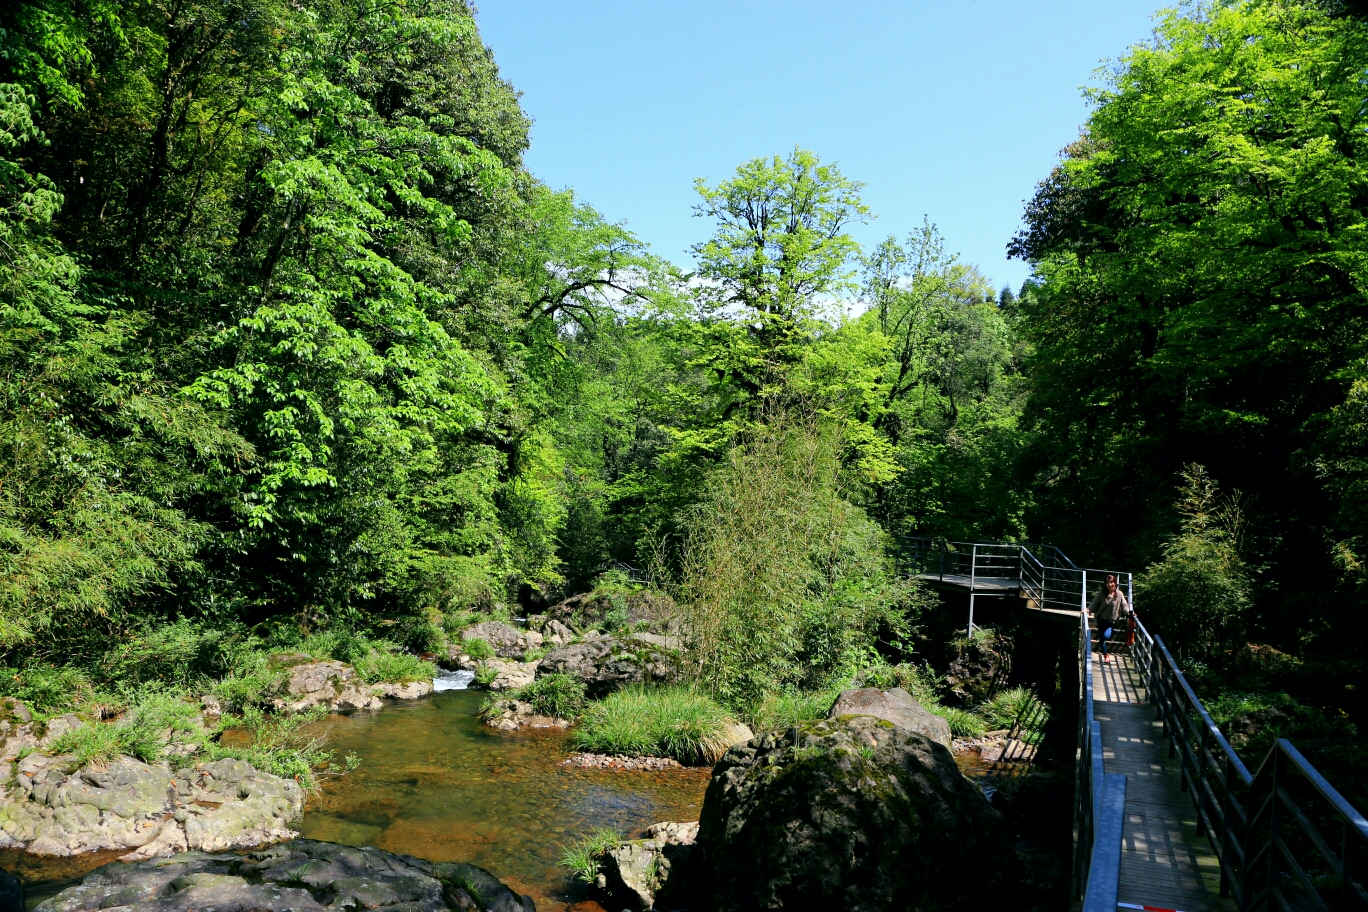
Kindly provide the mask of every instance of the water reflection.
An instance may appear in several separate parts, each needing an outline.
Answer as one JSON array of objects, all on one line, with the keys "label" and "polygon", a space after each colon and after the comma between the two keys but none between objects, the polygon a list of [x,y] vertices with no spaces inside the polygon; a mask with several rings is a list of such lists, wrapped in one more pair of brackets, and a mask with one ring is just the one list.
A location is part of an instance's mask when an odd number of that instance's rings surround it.
[{"label": "water reflection", "polygon": [[359,845],[370,845],[435,861],[469,861],[486,868],[536,900],[540,909],[559,909],[578,898],[558,863],[563,846],[605,826],[633,836],[650,823],[666,820],[697,820],[708,778],[707,770],[644,772],[586,770],[558,765],[568,753],[565,734],[558,731],[498,732],[480,724],[475,715],[484,693],[453,689],[413,703],[390,703],[383,711],[326,719],[315,726],[338,752],[357,751],[363,764],[349,775],[327,783],[307,807],[301,829],[306,837]]}]

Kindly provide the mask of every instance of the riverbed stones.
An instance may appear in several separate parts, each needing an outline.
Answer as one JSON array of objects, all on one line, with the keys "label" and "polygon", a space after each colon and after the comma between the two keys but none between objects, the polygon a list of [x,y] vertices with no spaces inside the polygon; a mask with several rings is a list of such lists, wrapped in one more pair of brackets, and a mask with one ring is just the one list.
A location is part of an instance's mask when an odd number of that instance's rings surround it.
[{"label": "riverbed stones", "polygon": [[543,656],[537,670],[538,677],[554,674],[568,674],[581,680],[586,686],[587,694],[592,698],[602,697],[629,684],[667,682],[677,677],[673,651],[638,637],[619,637],[588,634],[584,640],[555,648]]},{"label": "riverbed stones", "polygon": [[187,912],[212,909],[218,912],[332,912],[348,909],[389,909],[407,912],[475,912],[536,912],[532,899],[516,894],[486,871],[469,864],[435,864],[369,847],[357,848],[301,839],[277,845],[249,855],[190,853],[138,863],[116,863],[94,870],[79,883],[35,907],[42,912],[90,912],[112,908],[125,912]]},{"label": "riverbed stones", "polygon": [[695,879],[711,894],[704,903],[719,912],[759,909],[840,909],[864,912],[892,909],[953,909],[996,908],[1018,878],[1019,866],[1005,820],[957,769],[950,751],[930,738],[869,715],[849,715],[834,719],[801,723],[732,748],[716,766],[705,797],[697,842],[699,869]]},{"label": "riverbed stones", "polygon": [[502,658],[523,659],[529,650],[540,647],[543,642],[543,635],[533,630],[520,630],[507,624],[496,621],[487,621],[475,625],[463,631],[461,637],[463,641],[478,639],[484,640],[493,648],[496,655]]},{"label": "riverbed stones", "polygon": [[98,851],[127,850],[126,858],[135,859],[169,855],[188,848],[211,850],[253,846],[298,836],[289,826],[302,812],[304,796],[297,782],[258,771],[245,761],[225,759],[175,772],[125,756],[105,765],[90,764],[73,770],[75,759],[72,755],[47,756],[36,752],[17,762],[10,785],[0,790],[0,848],[23,849],[35,855],[68,856]]},{"label": "riverbed stones", "polygon": [[503,699],[497,702],[492,711],[487,712],[482,709],[481,715],[487,725],[496,729],[507,731],[526,729],[566,729],[572,724],[570,720],[538,714],[531,703],[519,700]]},{"label": "riverbed stones", "polygon": [[682,895],[682,884],[689,874],[699,824],[667,822],[648,827],[646,839],[627,841],[604,852],[600,860],[603,888],[618,902],[627,903],[635,910],[651,910],[657,908],[673,908]]},{"label": "riverbed stones", "polygon": [[901,728],[925,735],[948,749],[952,748],[952,733],[946,720],[926,710],[906,691],[901,688],[882,690],[875,688],[858,688],[841,693],[829,714],[829,718],[836,719],[850,715],[867,715],[888,721]]}]

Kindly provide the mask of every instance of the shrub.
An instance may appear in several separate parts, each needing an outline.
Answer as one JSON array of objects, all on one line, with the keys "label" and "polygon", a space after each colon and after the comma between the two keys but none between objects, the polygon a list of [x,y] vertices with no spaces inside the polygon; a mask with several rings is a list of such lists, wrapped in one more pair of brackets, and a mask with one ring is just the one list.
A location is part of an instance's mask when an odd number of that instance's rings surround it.
[{"label": "shrub", "polygon": [[689,673],[732,706],[757,705],[766,694],[790,686],[822,686],[854,657],[871,651],[879,637],[906,639],[910,614],[921,605],[920,587],[891,573],[883,533],[862,509],[847,500],[841,477],[841,436],[838,429],[780,415],[774,415],[709,476],[702,499],[680,519],[686,531],[677,582],[670,587],[691,631],[685,647]]},{"label": "shrub", "polygon": [[574,879],[586,884],[593,884],[599,872],[599,858],[607,851],[622,845],[623,839],[619,833],[610,829],[602,829],[563,849],[560,865],[570,869]]},{"label": "shrub", "polygon": [[530,703],[536,714],[574,720],[579,717],[585,707],[585,684],[576,677],[565,674],[552,674],[537,679],[531,684],[517,690],[511,696],[515,699]]},{"label": "shrub", "polygon": [[987,730],[984,720],[974,713],[960,708],[936,705],[926,707],[932,712],[946,720],[949,725],[952,736],[959,738],[977,738],[982,736]]},{"label": "shrub", "polygon": [[89,702],[93,697],[93,690],[88,675],[82,669],[66,666],[39,665],[35,664],[18,669],[0,668],[0,695],[9,696],[22,701],[35,711],[43,714],[71,709]]},{"label": "shrub", "polygon": [[132,683],[158,682],[186,686],[209,677],[224,674],[228,660],[223,647],[230,634],[224,630],[202,627],[184,618],[170,623],[156,625],[128,635],[106,653],[100,661],[101,670],[108,680]]},{"label": "shrub", "polygon": [[477,668],[474,677],[474,682],[481,686],[487,687],[492,684],[499,673],[498,667],[487,665],[482,665]]},{"label": "shrub", "polygon": [[463,651],[474,660],[482,661],[494,658],[496,654],[492,645],[485,640],[477,637],[463,641]]},{"label": "shrub", "polygon": [[1048,718],[1047,708],[1029,689],[1018,687],[996,694],[979,706],[977,712],[992,729],[1017,729],[1019,737],[1031,743],[1037,742]]},{"label": "shrub", "polygon": [[515,701],[529,703],[534,714],[575,720],[585,707],[585,685],[575,677],[563,674],[556,674],[537,679],[533,683],[498,696],[485,700],[479,711],[479,717],[486,721],[496,718],[511,708],[510,704]]},{"label": "shrub", "polygon": [[727,750],[735,720],[723,707],[701,692],[688,686],[648,688],[639,686],[622,690],[587,708],[580,726],[573,736],[574,745],[582,750],[608,754],[670,757],[686,764],[714,763]]},{"label": "shrub", "polygon": [[929,667],[913,665],[909,663],[902,663],[897,665],[878,665],[867,668],[856,677],[855,686],[862,687],[872,687],[884,690],[901,687],[922,705],[928,708],[940,702],[939,685],[935,675]]},{"label": "shrub", "polygon": [[441,625],[444,632],[453,636],[479,622],[481,615],[477,612],[465,609],[448,612],[443,615]]},{"label": "shrub", "polygon": [[1249,614],[1252,600],[1250,574],[1239,553],[1242,524],[1239,496],[1223,498],[1203,467],[1195,464],[1184,469],[1177,505],[1181,520],[1180,532],[1163,545],[1163,558],[1136,578],[1136,601],[1147,611],[1147,627],[1161,634],[1178,659],[1212,661],[1243,641],[1243,621]]}]

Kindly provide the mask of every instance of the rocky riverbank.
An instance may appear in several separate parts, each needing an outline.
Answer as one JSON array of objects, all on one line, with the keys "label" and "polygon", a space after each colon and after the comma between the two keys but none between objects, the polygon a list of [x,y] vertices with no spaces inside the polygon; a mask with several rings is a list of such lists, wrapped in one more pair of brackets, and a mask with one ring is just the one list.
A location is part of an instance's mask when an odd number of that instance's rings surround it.
[{"label": "rocky riverbank", "polygon": [[0,791],[0,848],[21,849],[37,855],[63,856],[125,849],[124,861],[171,855],[188,849],[210,851],[255,846],[297,836],[291,825],[303,812],[304,794],[297,782],[256,770],[246,762],[229,758],[172,771],[167,764],[153,765],[125,756],[106,764],[78,764],[74,755],[32,753],[5,761],[12,769]]},{"label": "rocky riverbank", "polygon": [[[303,810],[304,790],[295,779],[258,769],[215,744],[223,725],[231,723],[217,697],[208,694],[196,700],[168,698],[175,709],[153,732],[120,718],[104,719],[70,713],[43,720],[13,698],[0,701],[0,847],[42,856],[70,856],[101,852],[122,852],[125,861],[166,856],[188,850],[211,851],[258,846],[299,836],[293,827]],[[432,692],[432,682],[369,683],[345,662],[318,659],[302,653],[275,654],[266,661],[276,681],[262,696],[263,708],[280,716],[322,711],[345,712],[380,709],[385,698],[412,699]]]}]

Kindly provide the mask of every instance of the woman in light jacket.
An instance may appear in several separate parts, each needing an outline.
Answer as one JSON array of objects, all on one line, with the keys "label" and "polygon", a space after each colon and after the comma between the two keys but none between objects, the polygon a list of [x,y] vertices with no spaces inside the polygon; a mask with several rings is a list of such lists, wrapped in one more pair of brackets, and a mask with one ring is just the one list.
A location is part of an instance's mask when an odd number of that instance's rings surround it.
[{"label": "woman in light jacket", "polygon": [[1126,596],[1118,589],[1117,578],[1114,574],[1107,574],[1105,588],[1097,593],[1088,608],[1089,615],[1097,619],[1099,632],[1100,648],[1104,663],[1109,663],[1108,645],[1115,629],[1126,624],[1130,609]]}]

